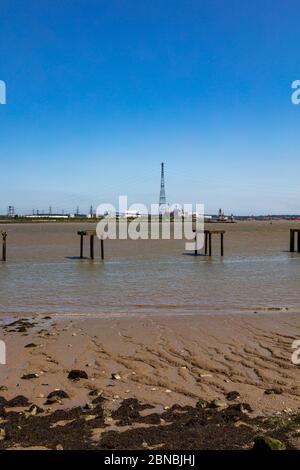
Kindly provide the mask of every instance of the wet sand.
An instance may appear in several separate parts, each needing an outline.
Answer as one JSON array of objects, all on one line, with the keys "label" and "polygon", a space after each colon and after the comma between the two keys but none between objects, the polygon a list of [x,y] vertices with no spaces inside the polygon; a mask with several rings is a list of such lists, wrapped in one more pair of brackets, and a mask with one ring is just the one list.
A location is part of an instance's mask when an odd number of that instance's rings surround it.
[{"label": "wet sand", "polygon": [[[108,319],[81,318],[63,319],[53,316],[48,319],[38,315],[29,319],[33,326],[20,323],[1,327],[1,337],[7,344],[7,365],[0,365],[0,385],[6,386],[7,390],[2,392],[5,398],[10,399],[17,394],[24,395],[39,406],[43,406],[46,396],[55,389],[64,389],[71,398],[55,406],[66,407],[86,404],[89,391],[94,388],[104,391],[109,400],[119,402],[128,396],[159,407],[178,405],[194,405],[198,399],[226,399],[226,394],[231,391],[238,391],[242,401],[249,403],[256,414],[267,414],[286,410],[296,412],[299,408],[300,385],[299,378],[299,366],[291,363],[292,341],[300,338],[300,318],[298,314],[269,312],[254,314],[216,314],[169,317],[136,317]],[[67,377],[71,369],[85,370],[89,378],[73,382]],[[37,378],[21,379],[26,374],[38,374]],[[268,389],[277,389],[277,393],[265,394]],[[121,378],[113,379],[111,374],[119,374]]]}]

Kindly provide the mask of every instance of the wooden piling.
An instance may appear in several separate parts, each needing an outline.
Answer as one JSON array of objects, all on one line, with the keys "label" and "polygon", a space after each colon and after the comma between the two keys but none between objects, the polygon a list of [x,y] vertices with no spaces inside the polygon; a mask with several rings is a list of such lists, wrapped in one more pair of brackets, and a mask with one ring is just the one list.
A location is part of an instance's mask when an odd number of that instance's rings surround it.
[{"label": "wooden piling", "polygon": [[104,260],[104,241],[101,237],[101,259]]},{"label": "wooden piling", "polygon": [[208,233],[209,241],[209,256],[212,256],[212,237],[211,232]]},{"label": "wooden piling", "polygon": [[293,254],[295,246],[294,245],[295,239],[294,235],[295,235],[294,229],[290,229],[290,252],[292,252]]},{"label": "wooden piling", "polygon": [[[86,230],[82,231],[78,231],[77,233],[80,237],[80,259],[84,258],[83,257],[83,251],[84,237],[86,236],[90,238],[90,259],[93,260],[94,258],[94,246],[95,238],[97,234],[96,230]],[[104,260],[104,240],[102,239],[100,240],[101,244],[101,259]]]},{"label": "wooden piling", "polygon": [[90,259],[94,259],[94,235],[90,235]]},{"label": "wooden piling", "polygon": [[84,258],[83,257],[83,234],[80,234],[80,259]]},{"label": "wooden piling", "polygon": [[2,261],[6,262],[6,242],[7,234],[6,232],[2,232],[1,234],[2,236]]},{"label": "wooden piling", "polygon": [[[296,251],[298,252],[296,253],[300,253],[300,228],[298,229],[290,229],[290,252],[293,253]],[[297,244],[297,248],[296,246]]]},{"label": "wooden piling", "polygon": [[212,256],[212,236],[215,235],[220,235],[220,251],[222,258],[224,255],[224,238],[225,230],[204,230],[204,249],[205,255]]}]

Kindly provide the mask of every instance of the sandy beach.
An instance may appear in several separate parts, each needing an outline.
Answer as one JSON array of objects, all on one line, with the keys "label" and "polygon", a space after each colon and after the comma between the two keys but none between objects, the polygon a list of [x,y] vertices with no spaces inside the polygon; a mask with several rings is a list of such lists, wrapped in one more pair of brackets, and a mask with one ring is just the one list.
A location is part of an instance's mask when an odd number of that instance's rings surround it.
[{"label": "sandy beach", "polygon": [[[292,341],[300,337],[300,315],[286,312],[269,312],[253,314],[233,314],[166,317],[136,317],[104,319],[77,317],[65,319],[56,316],[16,318],[8,323],[2,320],[1,335],[7,346],[7,364],[0,367],[1,396],[6,400],[12,400],[18,395],[26,398],[46,413],[84,407],[88,408],[93,392],[105,398],[108,410],[116,410],[124,400],[135,399],[154,408],[156,413],[163,413],[174,405],[195,407],[199,400],[211,401],[220,400],[220,409],[232,404],[247,403],[251,409],[251,417],[290,415],[299,413],[299,397],[300,393],[299,368],[291,362]],[[56,390],[63,390],[69,397],[47,402],[47,395]],[[86,372],[86,377],[73,381],[67,376],[73,369]],[[117,428],[113,419],[106,424],[107,430]],[[227,400],[231,392],[236,392],[233,399]],[[13,442],[13,446],[22,447],[22,443]],[[40,446],[46,445],[41,437]]]},{"label": "sandy beach", "polygon": [[[7,344],[7,365],[0,368],[1,385],[7,385],[6,398],[11,398],[16,390],[34,400],[39,405],[43,404],[43,397],[56,388],[63,388],[70,396],[71,402],[64,402],[65,407],[71,404],[85,404],[87,391],[94,387],[105,390],[105,394],[112,399],[117,395],[122,399],[127,395],[155,405],[192,404],[200,398],[208,399],[223,398],[228,391],[235,390],[259,413],[281,411],[286,408],[298,409],[300,392],[299,368],[291,362],[292,341],[300,338],[300,319],[298,314],[267,313],[252,315],[209,315],[159,318],[155,317],[150,318],[82,319],[63,320],[54,318],[44,320],[40,315],[31,319],[36,325],[24,332],[12,331],[16,329],[13,325],[2,330],[1,336]],[[67,379],[68,373],[72,368],[87,371],[88,380],[73,382]],[[281,395],[265,395],[265,390],[275,387],[283,389]],[[21,380],[22,375],[36,373],[40,377],[30,380]],[[110,378],[114,372],[122,377],[118,380]],[[33,343],[36,347],[25,347]]]}]

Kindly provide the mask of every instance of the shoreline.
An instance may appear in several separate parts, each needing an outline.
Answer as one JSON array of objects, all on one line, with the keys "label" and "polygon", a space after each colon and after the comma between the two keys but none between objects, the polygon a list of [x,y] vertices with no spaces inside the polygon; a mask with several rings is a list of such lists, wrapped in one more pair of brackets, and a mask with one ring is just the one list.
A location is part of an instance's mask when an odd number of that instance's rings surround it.
[{"label": "shoreline", "polygon": [[249,306],[235,308],[223,306],[218,307],[212,306],[206,306],[200,307],[196,306],[183,312],[181,306],[172,306],[168,305],[164,306],[159,305],[156,309],[155,306],[151,306],[152,311],[138,310],[132,312],[124,311],[108,311],[100,313],[96,311],[87,313],[48,311],[32,311],[6,312],[0,311],[0,327],[8,323],[21,317],[39,318],[40,317],[51,316],[51,318],[61,321],[72,319],[108,320],[125,319],[154,319],[190,317],[198,317],[232,315],[232,316],[239,315],[247,316],[264,315],[280,315],[285,314],[300,315],[300,307],[280,306],[259,307]]}]

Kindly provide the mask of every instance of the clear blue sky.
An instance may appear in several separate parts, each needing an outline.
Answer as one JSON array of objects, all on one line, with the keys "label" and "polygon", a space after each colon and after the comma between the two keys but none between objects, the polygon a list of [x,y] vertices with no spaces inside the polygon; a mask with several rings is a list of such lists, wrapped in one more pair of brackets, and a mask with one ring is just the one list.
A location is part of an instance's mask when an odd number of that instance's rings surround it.
[{"label": "clear blue sky", "polygon": [[205,202],[206,212],[216,212],[220,206],[228,213],[300,213],[300,106],[291,105],[291,81],[300,78],[300,1],[286,0],[38,0],[0,0],[0,78],[7,84],[7,105],[0,105],[0,157],[1,163],[0,212],[6,212],[7,204],[14,204],[18,212],[47,209],[51,203],[53,210],[75,210],[77,203],[82,211],[103,202],[115,202],[119,194],[127,194],[130,202],[158,202],[160,162],[164,160],[166,167],[166,191],[168,202]]}]

